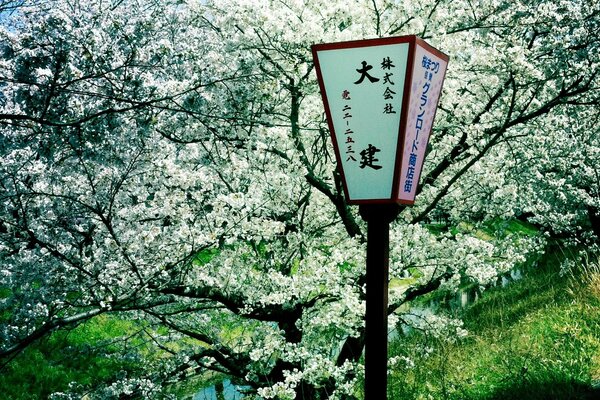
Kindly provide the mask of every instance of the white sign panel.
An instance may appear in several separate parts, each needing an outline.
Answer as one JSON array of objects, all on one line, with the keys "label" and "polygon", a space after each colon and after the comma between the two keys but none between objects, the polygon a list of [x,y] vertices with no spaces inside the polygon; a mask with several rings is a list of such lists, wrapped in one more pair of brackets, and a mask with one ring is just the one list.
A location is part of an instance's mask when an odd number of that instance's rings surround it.
[{"label": "white sign panel", "polygon": [[409,43],[398,43],[385,45],[335,49],[316,51],[317,55],[338,149],[339,157],[345,178],[349,200],[391,199],[396,159],[396,154],[409,47]]}]

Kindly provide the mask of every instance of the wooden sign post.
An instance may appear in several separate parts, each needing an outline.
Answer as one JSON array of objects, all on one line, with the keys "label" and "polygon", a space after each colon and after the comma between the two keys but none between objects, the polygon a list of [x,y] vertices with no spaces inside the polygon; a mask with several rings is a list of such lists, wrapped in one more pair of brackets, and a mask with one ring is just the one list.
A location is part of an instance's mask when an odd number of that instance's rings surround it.
[{"label": "wooden sign post", "polygon": [[365,399],[372,400],[387,399],[387,337],[389,253],[389,224],[397,217],[399,210],[398,204],[413,204],[449,58],[416,36],[386,38],[313,45],[312,51],[324,106],[347,201],[360,206],[360,214],[367,223],[366,300],[365,333]]}]

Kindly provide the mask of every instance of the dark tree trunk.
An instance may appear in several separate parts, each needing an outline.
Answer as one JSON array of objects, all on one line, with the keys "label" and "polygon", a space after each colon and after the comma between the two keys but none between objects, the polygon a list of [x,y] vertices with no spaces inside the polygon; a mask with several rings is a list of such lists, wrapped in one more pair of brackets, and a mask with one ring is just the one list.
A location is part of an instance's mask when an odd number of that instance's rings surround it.
[{"label": "dark tree trunk", "polygon": [[224,387],[223,381],[220,381],[215,384],[215,391],[217,399],[218,400],[225,400]]},{"label": "dark tree trunk", "polygon": [[587,208],[588,213],[588,217],[591,225],[591,228],[597,239],[598,240],[600,241],[600,211],[597,207],[589,206]]}]

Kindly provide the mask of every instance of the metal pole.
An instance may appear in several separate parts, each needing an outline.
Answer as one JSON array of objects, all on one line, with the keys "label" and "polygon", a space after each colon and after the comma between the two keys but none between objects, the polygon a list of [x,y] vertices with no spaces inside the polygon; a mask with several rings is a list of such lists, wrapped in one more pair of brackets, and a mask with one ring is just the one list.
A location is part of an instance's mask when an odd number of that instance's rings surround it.
[{"label": "metal pole", "polygon": [[394,204],[381,204],[379,205],[360,205],[360,215],[367,223],[366,290],[365,341],[365,400],[387,400],[387,358],[388,340],[387,333],[389,262],[389,225],[397,216],[400,208]]}]

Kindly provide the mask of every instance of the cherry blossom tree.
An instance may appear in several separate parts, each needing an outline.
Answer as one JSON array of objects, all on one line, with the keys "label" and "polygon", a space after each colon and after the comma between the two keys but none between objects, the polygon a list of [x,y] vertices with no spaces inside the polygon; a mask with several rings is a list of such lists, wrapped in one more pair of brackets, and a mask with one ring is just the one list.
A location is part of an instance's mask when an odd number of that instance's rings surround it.
[{"label": "cherry blossom tree", "polygon": [[[415,33],[452,56],[417,204],[403,210],[392,229],[392,278],[411,276],[410,284],[390,294],[391,312],[435,290],[454,291],[465,281],[487,285],[541,248],[539,239],[515,236],[484,240],[465,234],[431,232],[425,224],[443,214],[454,221],[520,216],[555,226],[557,215],[575,215],[562,225],[581,226],[582,217],[597,228],[598,180],[593,160],[597,159],[598,31],[598,0],[508,1],[497,0],[416,2],[381,0],[357,2],[301,1],[56,0],[47,2],[1,2],[0,93],[0,289],[0,355],[4,363],[38,339],[106,313],[149,324],[145,334],[168,356],[131,377],[93,389],[107,396],[120,393],[158,397],[163,384],[211,369],[243,382],[260,398],[347,398],[357,395],[364,335],[364,223],[343,198],[340,176],[336,171],[310,53],[310,44]],[[464,334],[459,322],[439,319],[454,336]],[[572,188],[562,197],[565,184]]]}]

